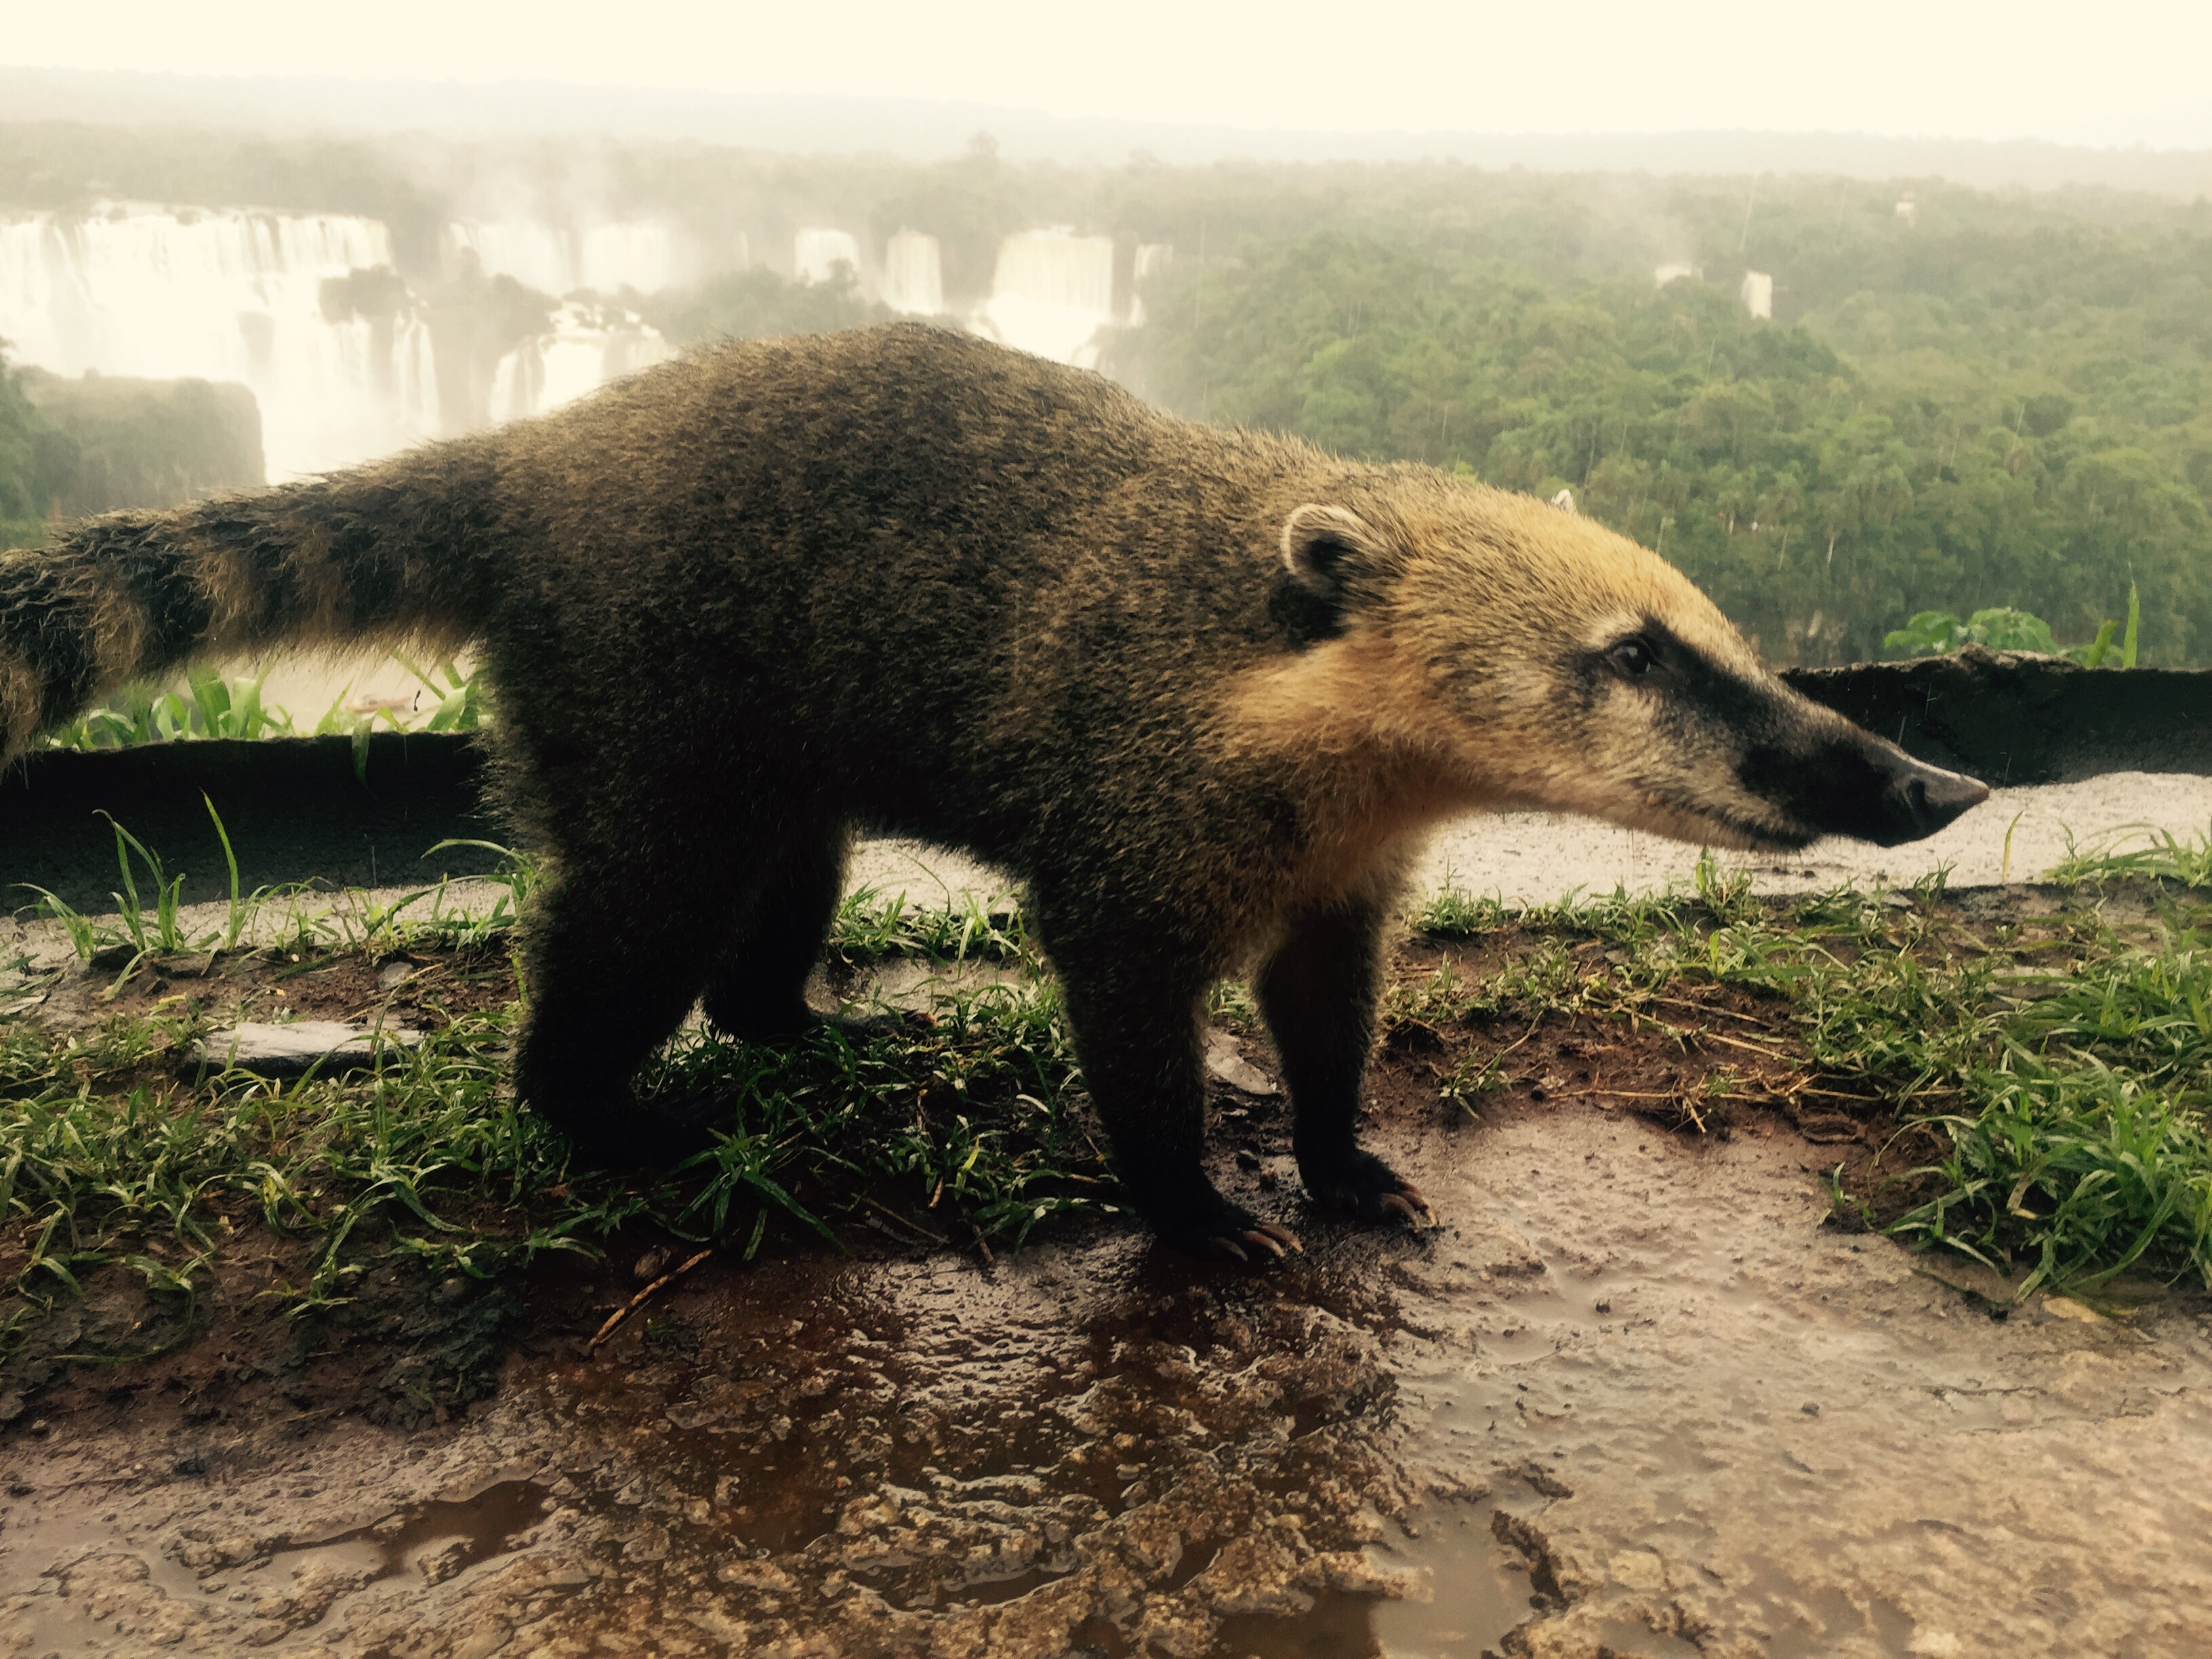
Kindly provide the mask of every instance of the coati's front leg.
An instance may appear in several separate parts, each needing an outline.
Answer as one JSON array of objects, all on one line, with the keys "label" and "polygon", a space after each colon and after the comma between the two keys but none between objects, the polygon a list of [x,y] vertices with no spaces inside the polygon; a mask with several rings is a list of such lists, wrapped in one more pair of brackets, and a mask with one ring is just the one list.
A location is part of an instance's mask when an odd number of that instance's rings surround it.
[{"label": "coati's front leg", "polygon": [[1218,1191],[1203,1169],[1205,1075],[1199,1031],[1205,975],[1178,964],[1147,959],[1147,953],[1118,951],[1093,943],[1054,945],[1054,953],[1089,1093],[1111,1139],[1116,1172],[1137,1208],[1164,1240],[1197,1254],[1220,1254],[1247,1261],[1256,1252],[1278,1256],[1299,1247],[1295,1236],[1231,1202]]},{"label": "coati's front leg", "polygon": [[1350,1210],[1364,1219],[1377,1220],[1395,1212],[1416,1224],[1436,1218],[1419,1190],[1357,1144],[1355,1127],[1361,1087],[1374,1036],[1386,902],[1359,898],[1299,917],[1259,975],[1255,988],[1284,1070],[1294,1110],[1294,1148],[1304,1184],[1316,1202]]}]

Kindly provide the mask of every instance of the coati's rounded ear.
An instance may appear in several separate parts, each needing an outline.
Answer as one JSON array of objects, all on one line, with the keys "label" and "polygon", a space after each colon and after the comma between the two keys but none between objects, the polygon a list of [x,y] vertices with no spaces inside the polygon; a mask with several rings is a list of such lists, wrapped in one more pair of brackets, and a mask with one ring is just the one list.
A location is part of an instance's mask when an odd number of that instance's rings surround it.
[{"label": "coati's rounded ear", "polygon": [[1302,589],[1318,597],[1333,599],[1340,596],[1348,566],[1381,553],[1382,543],[1374,530],[1355,513],[1340,507],[1309,503],[1294,509],[1285,522],[1280,539],[1285,568],[1294,582]]}]

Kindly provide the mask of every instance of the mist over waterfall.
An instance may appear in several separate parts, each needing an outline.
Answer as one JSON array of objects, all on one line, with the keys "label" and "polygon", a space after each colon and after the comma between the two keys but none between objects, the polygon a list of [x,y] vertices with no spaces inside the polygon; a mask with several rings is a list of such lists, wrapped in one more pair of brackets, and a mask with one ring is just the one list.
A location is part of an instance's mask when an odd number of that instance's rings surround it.
[{"label": "mist over waterfall", "polygon": [[417,317],[327,316],[321,296],[325,282],[392,264],[386,226],[370,218],[115,206],[77,219],[46,213],[0,222],[0,332],[13,360],[64,374],[200,379],[246,384],[259,403],[269,476],[276,479],[342,465],[433,435],[441,429],[429,332]]},{"label": "mist over waterfall", "polygon": [[[240,382],[252,391],[260,409],[267,474],[273,482],[347,465],[482,421],[542,412],[669,353],[664,342],[632,314],[612,307],[562,307],[542,331],[526,333],[482,373],[439,358],[439,334],[426,303],[397,278],[388,228],[368,217],[115,205],[77,218],[44,213],[0,222],[0,332],[12,361],[66,374]],[[677,235],[661,225],[610,223],[574,233],[534,222],[448,225],[443,244],[453,265],[514,278],[541,294],[657,292],[689,277],[696,264]],[[478,343],[465,339],[447,348],[448,357]],[[365,307],[358,295],[365,278],[374,300]]]},{"label": "mist over waterfall", "polygon": [[550,331],[526,338],[500,359],[489,394],[489,418],[499,422],[547,412],[621,376],[663,361],[672,355],[665,340],[633,314],[571,301],[556,312]]},{"label": "mist over waterfall", "polygon": [[1081,367],[1096,367],[1098,356],[1097,335],[1114,322],[1114,242],[1111,237],[1079,235],[1066,228],[1020,233],[1006,238],[1000,249],[991,296],[975,319],[978,329],[1018,348]]},{"label": "mist over waterfall", "polygon": [[[365,216],[121,203],[76,213],[33,211],[0,216],[0,337],[9,361],[64,376],[234,382],[252,391],[259,411],[266,476],[273,482],[347,466],[428,439],[544,412],[672,355],[672,348],[638,311],[665,319],[677,295],[751,262],[745,233],[726,224],[712,233],[653,217],[496,214],[438,218],[404,250],[385,222]],[[999,243],[987,292],[949,300],[947,248],[938,235],[906,228],[877,243],[861,228],[802,222],[790,234],[792,281],[829,283],[849,269],[860,300],[895,314],[944,319],[1024,350],[1083,367],[1097,365],[1102,329],[1142,318],[1128,296],[1117,319],[1115,240],[1062,227],[1018,231]],[[1166,250],[1148,245],[1136,250],[1137,276],[1147,276]]]},{"label": "mist over waterfall", "polygon": [[458,269],[463,258],[473,255],[487,276],[509,275],[533,289],[561,298],[584,289],[611,295],[627,289],[648,295],[697,278],[697,258],[677,232],[666,225],[630,222],[601,223],[579,232],[536,222],[455,222],[445,226],[442,240],[448,270]]},{"label": "mist over waterfall", "polygon": [[847,266],[857,278],[864,266],[856,237],[843,229],[810,227],[799,229],[794,240],[794,276],[804,284],[832,281],[839,264]]}]

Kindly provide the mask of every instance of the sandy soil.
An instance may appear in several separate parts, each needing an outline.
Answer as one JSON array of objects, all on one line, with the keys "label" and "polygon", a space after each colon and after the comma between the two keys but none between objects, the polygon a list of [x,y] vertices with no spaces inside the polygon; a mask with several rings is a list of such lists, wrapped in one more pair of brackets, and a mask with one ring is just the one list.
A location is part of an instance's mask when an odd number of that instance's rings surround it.
[{"label": "sandy soil", "polygon": [[[2212,777],[2115,773],[2083,783],[1994,790],[1989,799],[1934,838],[1893,849],[1832,838],[1787,856],[1717,853],[1722,868],[1747,872],[1757,891],[1816,891],[1851,882],[1863,887],[1906,886],[1936,871],[1947,870],[1953,888],[2036,880],[2077,846],[2140,845],[2147,833],[2164,830],[2186,841],[2212,830]],[[1425,890],[1450,885],[1516,907],[1554,902],[1571,894],[1643,893],[1692,886],[1700,849],[1587,819],[1553,815],[1510,813],[1455,820],[1437,833],[1418,869],[1417,882]],[[934,905],[973,893],[987,900],[1006,887],[1006,879],[964,858],[905,842],[864,843],[854,863],[853,879]]]},{"label": "sandy soil", "polygon": [[[2146,832],[2163,830],[2185,841],[2212,831],[2212,777],[2124,772],[2079,783],[1995,790],[1988,799],[1933,838],[1894,848],[1830,838],[1787,857],[1720,853],[1723,867],[1747,869],[1757,891],[1813,891],[1843,884],[1906,886],[1930,872],[1946,869],[1953,888],[2036,880],[2076,846],[2141,845]],[[1510,814],[1455,822],[1439,833],[1423,862],[1420,878],[1431,888],[1450,884],[1516,906],[1554,902],[1574,890],[1590,896],[1691,886],[1698,850],[1648,835],[1581,819],[1547,815]]]}]

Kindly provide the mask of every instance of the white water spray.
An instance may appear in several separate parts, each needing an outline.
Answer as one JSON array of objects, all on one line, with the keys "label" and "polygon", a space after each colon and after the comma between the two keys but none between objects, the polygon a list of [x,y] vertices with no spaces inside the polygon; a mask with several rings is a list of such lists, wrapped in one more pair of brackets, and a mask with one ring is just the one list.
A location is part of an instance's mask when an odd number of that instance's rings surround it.
[{"label": "white water spray", "polygon": [[459,270],[465,254],[475,254],[485,276],[507,275],[527,287],[560,299],[586,289],[610,297],[627,289],[653,295],[694,278],[698,263],[687,240],[666,225],[632,222],[604,223],[575,232],[535,222],[455,222],[446,225],[441,243],[448,271]]},{"label": "white water spray", "polygon": [[11,342],[10,358],[64,374],[242,381],[260,404],[267,471],[272,480],[347,465],[433,434],[439,427],[428,328],[410,313],[380,323],[354,316],[331,321],[322,309],[321,283],[354,270],[390,266],[391,240],[381,222],[349,216],[287,216],[235,210],[190,212],[143,206],[109,206],[77,218],[46,213],[0,222],[0,337]]},{"label": "white water spray", "polygon": [[793,275],[796,281],[811,284],[831,280],[839,264],[848,265],[856,279],[862,271],[861,258],[856,240],[848,231],[819,227],[799,228],[794,239]]},{"label": "white water spray", "polygon": [[1106,236],[1079,236],[1066,228],[1024,232],[1006,238],[1000,249],[991,297],[975,319],[977,329],[1020,349],[1082,368],[1097,366],[1099,332],[1113,323],[1113,240]]},{"label": "white water spray", "polygon": [[908,315],[933,316],[944,313],[941,252],[938,239],[933,235],[902,230],[887,242],[882,293],[884,303],[896,312]]}]

